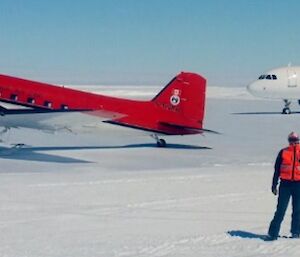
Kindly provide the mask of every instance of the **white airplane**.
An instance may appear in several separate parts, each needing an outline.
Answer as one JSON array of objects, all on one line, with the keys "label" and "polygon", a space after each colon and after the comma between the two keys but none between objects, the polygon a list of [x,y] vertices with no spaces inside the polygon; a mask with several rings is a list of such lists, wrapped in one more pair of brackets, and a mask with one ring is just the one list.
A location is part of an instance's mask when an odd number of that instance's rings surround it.
[{"label": "white airplane", "polygon": [[299,78],[300,74],[300,66],[286,66],[288,67],[277,68],[264,73],[263,75],[259,76],[258,80],[254,81],[254,82],[247,86],[247,90],[253,95],[257,97],[275,99],[282,99],[284,102],[284,107],[281,114],[291,114],[291,110],[290,107],[292,100],[297,100],[300,106],[300,82]]}]

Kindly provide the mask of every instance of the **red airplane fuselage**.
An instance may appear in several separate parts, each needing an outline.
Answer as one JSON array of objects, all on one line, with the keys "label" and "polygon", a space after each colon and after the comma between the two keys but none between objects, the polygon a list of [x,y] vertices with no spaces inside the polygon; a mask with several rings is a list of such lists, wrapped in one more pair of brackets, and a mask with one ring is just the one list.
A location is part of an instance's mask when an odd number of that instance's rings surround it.
[{"label": "red airplane fuselage", "polygon": [[[0,75],[0,102],[4,102],[27,107],[31,107],[29,111],[17,111],[11,112],[1,106],[2,115],[6,115],[22,113],[35,114],[33,113],[66,112],[80,112],[105,118],[108,123],[169,135],[176,135],[195,134],[203,132],[203,122],[205,107],[205,100],[206,80],[199,75],[192,73],[188,73],[182,72],[173,79],[155,98],[150,101],[138,101],[105,96],[76,90],[72,89],[13,77],[4,75]],[[0,118],[0,127],[1,125],[1,116]]]}]

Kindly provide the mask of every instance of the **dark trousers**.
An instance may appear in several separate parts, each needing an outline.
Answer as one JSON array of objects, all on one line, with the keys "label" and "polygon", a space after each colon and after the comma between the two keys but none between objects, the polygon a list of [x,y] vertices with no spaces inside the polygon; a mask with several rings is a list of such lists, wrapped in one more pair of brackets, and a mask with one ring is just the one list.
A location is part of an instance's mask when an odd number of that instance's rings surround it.
[{"label": "dark trousers", "polygon": [[271,222],[269,229],[268,234],[273,237],[278,237],[280,229],[290,198],[292,198],[292,211],[291,234],[300,234],[300,182],[281,181],[279,188],[279,192],[277,208],[273,219]]}]

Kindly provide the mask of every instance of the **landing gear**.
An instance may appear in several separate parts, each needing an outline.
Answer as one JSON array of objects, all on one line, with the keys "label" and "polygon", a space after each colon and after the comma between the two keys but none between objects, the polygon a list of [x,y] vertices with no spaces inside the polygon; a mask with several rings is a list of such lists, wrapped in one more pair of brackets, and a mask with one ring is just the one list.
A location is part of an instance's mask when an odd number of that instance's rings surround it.
[{"label": "landing gear", "polygon": [[12,144],[13,147],[11,148],[16,149],[20,149],[25,147],[27,146],[23,143],[19,143],[17,144]]},{"label": "landing gear", "polygon": [[290,108],[285,108],[282,110],[282,114],[291,114],[291,112]]},{"label": "landing gear", "polygon": [[155,139],[157,144],[157,147],[166,147],[167,145],[165,140],[164,139],[160,139],[156,134],[154,134],[150,136]]},{"label": "landing gear", "polygon": [[282,111],[282,114],[291,114],[290,105],[291,105],[291,101],[290,101],[286,99],[284,100],[285,106]]},{"label": "landing gear", "polygon": [[157,146],[160,147],[166,147],[166,141],[163,139],[159,139],[157,142]]}]

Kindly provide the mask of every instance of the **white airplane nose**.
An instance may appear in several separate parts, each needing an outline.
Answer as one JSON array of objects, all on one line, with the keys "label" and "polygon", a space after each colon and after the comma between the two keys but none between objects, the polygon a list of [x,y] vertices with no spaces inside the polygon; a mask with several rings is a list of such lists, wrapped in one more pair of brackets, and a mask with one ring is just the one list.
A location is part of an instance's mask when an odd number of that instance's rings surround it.
[{"label": "white airplane nose", "polygon": [[247,88],[248,92],[252,95],[258,97],[265,97],[266,91],[267,90],[266,86],[265,86],[259,81],[254,81],[254,82],[248,85]]},{"label": "white airplane nose", "polygon": [[256,82],[252,82],[254,83],[249,84],[247,87],[248,92],[253,95],[256,96],[260,95],[261,94],[263,90],[260,84]]},{"label": "white airplane nose", "polygon": [[249,91],[252,95],[254,91],[255,91],[254,86],[253,84],[255,83],[252,83],[247,86],[248,93]]}]

